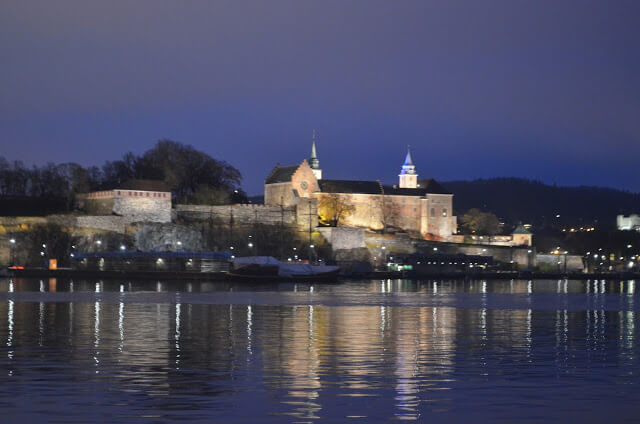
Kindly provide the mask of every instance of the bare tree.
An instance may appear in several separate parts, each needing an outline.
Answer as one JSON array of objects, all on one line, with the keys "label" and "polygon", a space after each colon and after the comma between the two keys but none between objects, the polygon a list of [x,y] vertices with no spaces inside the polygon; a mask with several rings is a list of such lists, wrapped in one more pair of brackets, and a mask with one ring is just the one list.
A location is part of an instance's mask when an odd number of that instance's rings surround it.
[{"label": "bare tree", "polygon": [[380,198],[379,203],[381,223],[383,228],[383,232],[387,232],[389,227],[393,227],[398,225],[397,218],[400,212],[399,205],[394,202],[389,196],[383,194]]},{"label": "bare tree", "polygon": [[328,220],[334,226],[339,226],[341,221],[354,213],[356,206],[349,202],[347,198],[338,194],[329,194],[322,197],[319,202],[318,207],[320,214]]}]

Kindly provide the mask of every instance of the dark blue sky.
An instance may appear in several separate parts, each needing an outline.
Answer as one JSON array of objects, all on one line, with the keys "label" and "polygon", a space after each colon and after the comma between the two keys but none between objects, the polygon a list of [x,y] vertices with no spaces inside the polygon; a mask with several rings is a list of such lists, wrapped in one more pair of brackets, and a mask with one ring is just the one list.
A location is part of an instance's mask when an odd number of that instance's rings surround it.
[{"label": "dark blue sky", "polygon": [[410,143],[419,175],[444,180],[499,176],[519,176],[566,185],[590,184],[640,191],[640,4],[636,1],[374,1],[98,1],[32,2],[4,0],[0,5],[0,155],[33,163],[73,161],[92,166],[121,157],[125,151],[142,152],[164,137],[187,143],[242,170],[246,191],[261,194],[263,179],[276,162],[291,165],[308,156],[313,127],[320,131],[319,156],[326,178],[395,180]]}]

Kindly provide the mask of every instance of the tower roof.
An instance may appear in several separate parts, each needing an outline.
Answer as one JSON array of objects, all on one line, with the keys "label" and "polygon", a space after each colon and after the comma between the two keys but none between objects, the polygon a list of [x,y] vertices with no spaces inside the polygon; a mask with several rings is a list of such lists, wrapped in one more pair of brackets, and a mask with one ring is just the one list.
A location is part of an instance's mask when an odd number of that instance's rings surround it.
[{"label": "tower roof", "polygon": [[415,164],[413,164],[411,155],[410,151],[410,147],[408,147],[407,153],[403,166],[412,166]]},{"label": "tower roof", "polygon": [[318,157],[317,159],[316,145],[316,142],[317,134],[315,129],[314,128],[313,133],[311,155],[309,159],[309,163],[312,169],[320,169]]},{"label": "tower roof", "polygon": [[410,149],[408,146],[407,153],[403,166],[402,164],[401,176],[402,175],[416,175],[415,167],[413,163],[410,151]]}]

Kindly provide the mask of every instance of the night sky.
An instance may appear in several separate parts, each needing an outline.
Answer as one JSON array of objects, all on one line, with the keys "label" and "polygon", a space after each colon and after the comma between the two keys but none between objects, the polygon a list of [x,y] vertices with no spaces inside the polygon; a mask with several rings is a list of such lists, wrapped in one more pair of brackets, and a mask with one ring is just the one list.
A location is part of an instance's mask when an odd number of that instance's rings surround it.
[{"label": "night sky", "polygon": [[451,1],[239,1],[1,1],[0,10],[0,155],[32,164],[75,161],[84,165],[100,165],[129,151],[142,153],[163,137],[183,142],[237,167],[244,176],[243,187],[251,194],[261,194],[265,176],[276,163],[294,164],[309,156],[312,129],[319,130],[318,156],[326,178],[395,181],[409,144],[419,175],[444,181],[502,176],[534,178],[561,185],[587,184],[640,191],[640,1]]}]

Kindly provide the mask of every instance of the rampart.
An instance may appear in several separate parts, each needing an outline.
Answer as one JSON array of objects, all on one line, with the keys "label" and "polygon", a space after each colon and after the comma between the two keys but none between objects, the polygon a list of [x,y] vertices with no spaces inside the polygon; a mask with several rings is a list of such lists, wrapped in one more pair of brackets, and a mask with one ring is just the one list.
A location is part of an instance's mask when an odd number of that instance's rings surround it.
[{"label": "rampart", "polygon": [[215,206],[211,205],[174,205],[175,216],[179,219],[203,221],[213,219],[232,225],[252,225],[256,224],[281,225],[292,227],[297,227],[301,230],[308,230],[309,226],[314,229],[317,225],[317,203],[316,199],[298,198],[293,206],[274,206],[258,204],[240,204]]},{"label": "rampart", "polygon": [[77,207],[92,216],[107,216],[112,214],[131,218],[137,221],[144,221],[165,223],[171,221],[171,193],[167,192],[160,192],[136,190],[124,190],[118,189],[82,194],[77,196]]},{"label": "rampart", "polygon": [[222,205],[218,206],[206,205],[176,205],[175,208],[177,214],[177,218],[202,221],[212,219],[216,219],[226,223],[232,223],[235,225],[264,224],[277,225],[275,224],[295,225],[296,221],[296,206],[283,207],[252,204],[236,204],[234,205]]}]

